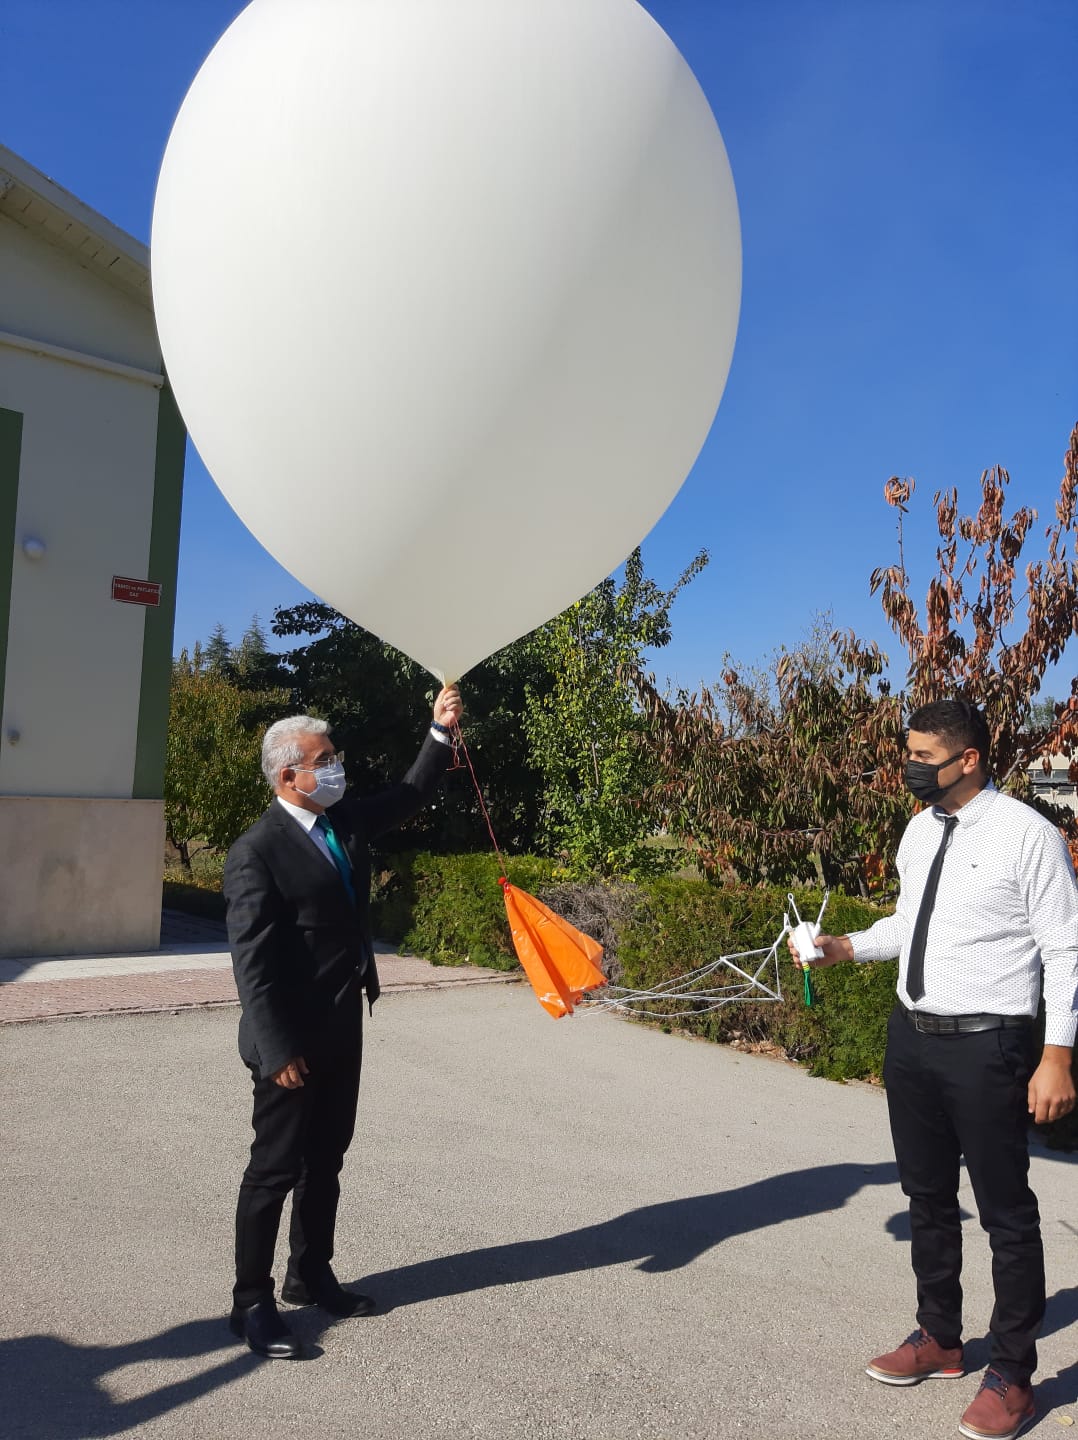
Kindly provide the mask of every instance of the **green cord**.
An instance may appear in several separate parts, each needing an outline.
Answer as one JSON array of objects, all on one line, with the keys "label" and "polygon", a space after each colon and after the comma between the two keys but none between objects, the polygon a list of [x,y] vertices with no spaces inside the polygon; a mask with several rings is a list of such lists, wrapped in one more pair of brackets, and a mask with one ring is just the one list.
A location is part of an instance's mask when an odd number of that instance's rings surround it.
[{"label": "green cord", "polygon": [[809,967],[803,967],[804,987],[804,1002],[806,1006],[810,1007],[814,1004],[815,998],[815,994],[811,975],[811,971]]}]

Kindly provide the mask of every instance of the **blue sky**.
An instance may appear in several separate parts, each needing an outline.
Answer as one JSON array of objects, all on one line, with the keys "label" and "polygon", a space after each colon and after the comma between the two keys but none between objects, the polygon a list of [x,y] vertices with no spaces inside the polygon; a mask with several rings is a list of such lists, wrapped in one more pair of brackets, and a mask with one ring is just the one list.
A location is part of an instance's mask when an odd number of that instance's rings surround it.
[{"label": "blue sky", "polygon": [[[682,685],[715,678],[726,650],[746,664],[799,639],[818,611],[899,653],[868,590],[868,573],[895,558],[894,513],[882,503],[882,486],[891,473],[916,477],[919,502],[907,527],[907,560],[922,594],[933,547],[932,492],[955,483],[972,504],[982,468],[1001,462],[1012,472],[1012,501],[1051,511],[1070,428],[1078,417],[1078,88],[1078,27],[1069,0],[647,0],[646,6],[679,45],[711,100],[729,152],[741,208],[744,254],[743,311],[730,379],[715,426],[695,469],[644,547],[646,566],[664,584],[705,544],[713,559],[674,609],[674,642],[655,662]],[[147,240],[157,170],[174,114],[200,62],[241,6],[234,0],[5,0],[0,16],[0,139],[132,234]],[[189,645],[221,619],[236,640],[250,619],[308,595],[249,538],[193,455],[189,463],[181,544],[176,645]]]}]

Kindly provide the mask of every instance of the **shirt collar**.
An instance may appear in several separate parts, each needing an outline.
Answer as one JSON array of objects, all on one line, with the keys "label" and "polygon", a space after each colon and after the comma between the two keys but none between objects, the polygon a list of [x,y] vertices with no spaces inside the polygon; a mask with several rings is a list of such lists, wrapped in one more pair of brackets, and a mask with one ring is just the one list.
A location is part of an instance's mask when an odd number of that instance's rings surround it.
[{"label": "shirt collar", "polygon": [[308,833],[312,831],[319,816],[313,812],[285,800],[278,794],[275,799],[291,817],[295,819]]},{"label": "shirt collar", "polygon": [[[954,817],[958,820],[960,827],[965,828],[977,823],[989,811],[994,800],[999,793],[990,779],[984,787],[954,813]],[[932,815],[942,824],[949,816],[949,812],[935,804],[932,808]]]}]

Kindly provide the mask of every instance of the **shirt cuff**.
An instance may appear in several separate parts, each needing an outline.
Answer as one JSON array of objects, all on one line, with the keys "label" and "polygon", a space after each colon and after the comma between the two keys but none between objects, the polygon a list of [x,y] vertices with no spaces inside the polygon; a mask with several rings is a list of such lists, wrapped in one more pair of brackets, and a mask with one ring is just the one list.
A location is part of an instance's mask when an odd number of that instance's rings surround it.
[{"label": "shirt cuff", "polygon": [[1064,1012],[1060,1014],[1050,1014],[1046,1015],[1045,1044],[1069,1047],[1073,1047],[1078,1026],[1078,1017],[1072,1012]]},{"label": "shirt cuff", "polygon": [[430,729],[430,734],[435,740],[447,745],[451,743],[451,739],[450,735],[437,729],[432,725]]}]

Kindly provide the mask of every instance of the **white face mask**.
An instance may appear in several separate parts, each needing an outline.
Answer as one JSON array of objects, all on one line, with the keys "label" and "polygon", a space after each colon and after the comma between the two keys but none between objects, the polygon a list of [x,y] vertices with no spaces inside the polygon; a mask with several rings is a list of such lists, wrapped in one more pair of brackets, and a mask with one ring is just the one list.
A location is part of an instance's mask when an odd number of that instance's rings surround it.
[{"label": "white face mask", "polygon": [[339,801],[344,795],[346,787],[346,781],[344,765],[337,761],[332,764],[315,770],[303,769],[299,767],[294,767],[297,771],[314,775],[316,779],[316,788],[306,794],[306,798],[323,807],[328,808]]}]

